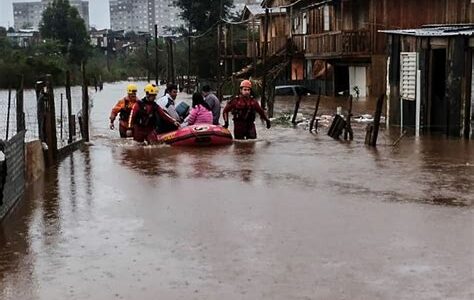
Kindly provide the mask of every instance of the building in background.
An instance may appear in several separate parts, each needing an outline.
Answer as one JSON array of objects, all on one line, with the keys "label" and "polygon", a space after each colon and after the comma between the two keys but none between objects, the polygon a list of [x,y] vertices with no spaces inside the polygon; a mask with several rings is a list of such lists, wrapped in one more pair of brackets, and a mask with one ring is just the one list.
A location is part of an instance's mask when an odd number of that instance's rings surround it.
[{"label": "building in background", "polygon": [[158,35],[166,35],[171,34],[169,28],[174,28],[184,26],[184,20],[180,16],[181,10],[174,5],[173,4],[173,0],[155,0],[155,22],[158,26]]},{"label": "building in background", "polygon": [[114,30],[119,30],[141,32],[149,32],[153,30],[155,15],[155,0],[109,0],[110,19],[111,29]]},{"label": "building in background", "polygon": [[109,2],[111,30],[119,30],[139,32],[145,32],[154,33],[154,24],[158,24],[158,35],[166,35],[170,33],[167,28],[178,27],[184,24],[184,21],[179,17],[180,10],[173,5],[173,0],[110,0]]},{"label": "building in background", "polygon": [[[40,0],[42,1],[30,2],[13,2],[14,27],[16,30],[28,28],[37,30],[41,21],[42,15],[43,12],[52,1],[53,0]],[[89,5],[88,1],[74,0],[69,0],[70,4],[77,9],[80,15],[84,20],[87,29],[89,27]]]},{"label": "building in background", "polygon": [[7,32],[6,34],[12,45],[23,48],[29,47],[36,44],[40,42],[40,36],[38,31],[22,29],[16,32]]}]

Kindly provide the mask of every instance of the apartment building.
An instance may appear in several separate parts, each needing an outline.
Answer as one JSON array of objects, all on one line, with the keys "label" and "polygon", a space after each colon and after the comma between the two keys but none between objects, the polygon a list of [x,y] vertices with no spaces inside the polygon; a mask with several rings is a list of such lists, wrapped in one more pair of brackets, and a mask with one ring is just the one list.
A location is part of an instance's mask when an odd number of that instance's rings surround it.
[{"label": "apartment building", "polygon": [[[43,12],[52,1],[53,0],[41,0],[43,1],[25,2],[13,2],[14,28],[17,30],[27,28],[38,30],[41,20]],[[89,1],[73,0],[69,0],[70,4],[77,9],[80,15],[84,20],[87,29],[89,27]]]}]

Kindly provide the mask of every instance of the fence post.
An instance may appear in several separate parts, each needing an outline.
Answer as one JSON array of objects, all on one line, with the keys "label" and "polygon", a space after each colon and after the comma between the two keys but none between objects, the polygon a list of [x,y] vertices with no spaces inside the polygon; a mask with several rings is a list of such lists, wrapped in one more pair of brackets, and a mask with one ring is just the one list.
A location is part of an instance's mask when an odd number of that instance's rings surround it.
[{"label": "fence post", "polygon": [[[316,103],[315,110],[313,114],[312,118],[310,122],[309,129],[309,130],[311,133],[316,119],[319,108],[320,101],[321,97],[321,87],[319,87],[318,93],[318,97]],[[315,129],[317,133],[317,131],[318,124],[316,121],[316,125]]]},{"label": "fence post", "polygon": [[269,119],[270,118],[272,118],[274,113],[275,94],[275,84],[274,80],[272,81],[267,83],[268,94],[267,101],[268,111],[267,111]]},{"label": "fence post", "polygon": [[346,126],[344,130],[344,140],[347,140],[349,136],[349,140],[353,140],[353,131],[351,125],[352,110],[353,102],[353,97],[351,94],[349,97],[349,108],[348,113],[346,119]]},{"label": "fence post", "polygon": [[83,79],[82,88],[82,125],[83,123],[82,130],[82,137],[85,142],[89,142],[89,99],[87,83],[85,63],[83,61],[82,66],[82,75]]},{"label": "fence post", "polygon": [[296,100],[294,111],[292,119],[292,124],[296,124],[296,119],[300,104],[302,96],[301,95],[297,95]]},{"label": "fence post", "polygon": [[68,69],[66,72],[66,87],[65,85],[67,104],[68,124],[69,137],[68,138],[68,144],[72,143],[73,139],[73,135],[75,135],[75,121],[72,116],[72,104],[71,89],[70,76],[70,72]]},{"label": "fence post", "polygon": [[385,95],[382,95],[378,98],[377,103],[376,110],[374,118],[374,125],[373,130],[372,137],[370,141],[370,146],[371,146],[375,147],[377,142],[378,134],[380,123],[380,119],[382,111]]},{"label": "fence post", "polygon": [[26,128],[25,120],[24,105],[24,76],[20,76],[20,79],[19,86],[16,93],[16,113],[17,129],[17,133],[18,133],[25,130]]},{"label": "fence post", "polygon": [[45,90],[44,92],[45,86],[45,82],[43,81],[37,81],[35,85],[36,96],[37,102],[37,112],[38,132],[39,138],[41,141],[45,141],[45,137],[43,127],[44,129],[44,124],[45,120],[44,115],[45,107],[44,109],[44,104]]},{"label": "fence post", "polygon": [[10,117],[11,101],[11,87],[9,87],[8,96],[7,116],[6,131],[6,139],[4,140],[8,141],[9,137]]},{"label": "fence post", "polygon": [[61,92],[60,99],[60,140],[62,146],[63,140],[63,95]]},{"label": "fence post", "polygon": [[50,165],[56,161],[57,157],[58,148],[57,148],[56,125],[54,94],[52,86],[51,75],[47,75],[44,82],[40,81],[36,83],[37,106],[39,133],[41,141],[46,143],[48,147],[46,158],[47,164]]}]

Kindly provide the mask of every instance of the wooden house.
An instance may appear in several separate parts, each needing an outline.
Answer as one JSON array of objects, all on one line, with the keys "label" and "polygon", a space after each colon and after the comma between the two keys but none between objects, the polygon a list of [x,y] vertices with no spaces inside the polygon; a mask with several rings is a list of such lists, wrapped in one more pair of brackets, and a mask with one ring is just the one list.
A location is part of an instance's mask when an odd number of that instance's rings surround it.
[{"label": "wooden house", "polygon": [[472,138],[474,126],[473,122],[474,60],[474,25],[434,25],[414,29],[392,30],[382,31],[389,36],[389,49],[390,53],[389,68],[389,108],[388,112],[391,125],[397,125],[403,128],[408,127],[414,128],[416,133],[423,131],[444,133],[449,136]]},{"label": "wooden house", "polygon": [[[333,95],[353,93],[357,90],[360,96],[376,96],[385,93],[387,85],[386,79],[387,71],[387,36],[378,31],[382,30],[411,28],[433,23],[444,24],[470,22],[473,14],[471,0],[402,0],[396,1],[386,0],[266,0],[261,2],[263,8],[268,7],[273,10],[286,9],[286,14],[276,18],[269,18],[272,30],[270,42],[272,49],[281,48],[285,40],[290,40],[293,48],[297,50],[291,64],[291,76],[287,76],[288,80],[294,79],[317,80],[323,81],[328,94]],[[304,53],[303,60],[298,60],[298,53]]]}]

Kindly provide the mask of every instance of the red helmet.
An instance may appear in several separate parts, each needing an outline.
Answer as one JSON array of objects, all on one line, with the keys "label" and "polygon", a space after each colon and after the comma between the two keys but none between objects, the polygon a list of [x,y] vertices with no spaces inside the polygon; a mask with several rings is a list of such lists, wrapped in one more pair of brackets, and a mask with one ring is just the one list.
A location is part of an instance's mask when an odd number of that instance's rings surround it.
[{"label": "red helmet", "polygon": [[240,88],[246,87],[248,88],[252,88],[252,84],[250,80],[243,80],[240,84]]}]

